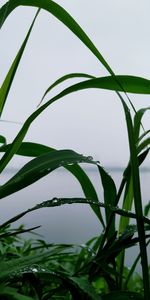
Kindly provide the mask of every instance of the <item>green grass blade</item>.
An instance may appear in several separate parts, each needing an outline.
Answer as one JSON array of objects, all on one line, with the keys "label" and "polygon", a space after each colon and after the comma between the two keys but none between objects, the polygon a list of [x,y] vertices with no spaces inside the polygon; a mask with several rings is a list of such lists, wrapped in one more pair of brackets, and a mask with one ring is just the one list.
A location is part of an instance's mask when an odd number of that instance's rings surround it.
[{"label": "green grass blade", "polygon": [[9,4],[6,11],[6,5],[8,5],[7,2],[0,10],[0,21],[1,27],[8,16],[13,10],[19,6],[32,6],[36,7],[41,8],[49,12],[53,15],[65,25],[83,42],[98,59],[101,62],[111,75],[114,74],[112,70],[98,50],[83,30],[67,11],[59,5],[53,1],[49,0],[9,0]]},{"label": "green grass blade", "polygon": [[26,272],[33,272],[32,269],[35,265],[36,264],[40,264],[51,259],[53,259],[53,255],[58,253],[66,253],[64,252],[63,252],[63,248],[58,245],[52,247],[52,250],[49,250],[44,253],[45,252],[41,252],[39,253],[34,255],[30,255],[26,257],[25,256],[21,258],[17,259],[13,259],[9,261],[6,262],[2,261],[0,263],[0,268],[4,271],[0,273],[0,282],[1,282],[6,279],[7,281],[10,275],[15,276],[16,272],[21,274],[24,270],[26,268],[28,268],[28,270],[26,269]]},{"label": "green grass blade", "polygon": [[80,163],[82,162],[95,164],[97,163],[93,161],[92,162],[90,157],[86,157],[75,152],[71,150],[55,150],[48,153],[42,155],[36,158],[35,158],[29,162],[14,175],[10,180],[0,187],[0,199],[5,197],[15,192],[20,190],[25,187],[31,184],[50,173],[54,170],[62,166],[68,165],[71,164]]},{"label": "green grass blade", "polygon": [[87,299],[96,300],[102,300],[101,296],[97,294],[93,286],[89,281],[87,277],[83,277],[79,276],[81,277],[70,277],[69,280],[70,280],[77,285],[80,290],[84,292],[84,296],[85,300],[87,297]]},{"label": "green grass blade", "polygon": [[[124,287],[126,290],[127,288],[127,286],[130,280],[130,279],[135,271],[135,269],[137,265],[140,260],[141,256],[140,257],[140,253],[139,253],[134,262],[128,274],[128,275],[125,280],[123,288]],[[150,244],[150,240],[148,240],[146,244],[148,246]]]},{"label": "green grass blade", "polygon": [[144,216],[148,216],[150,212],[150,200],[148,203],[144,208]]},{"label": "green grass blade", "polygon": [[150,145],[150,138],[145,139],[142,143],[140,143],[137,149],[138,153],[142,152],[143,150],[147,148],[148,149],[150,149],[150,148],[147,147]]},{"label": "green grass blade", "polygon": [[3,285],[0,285],[0,295],[1,299],[17,300],[32,300],[34,299],[28,296],[23,295],[19,293],[18,292],[16,288],[9,287],[7,284],[7,286]]},{"label": "green grass blade", "polygon": [[6,138],[4,136],[0,135],[0,144],[2,144],[0,147],[3,147],[1,146],[6,145]]},{"label": "green grass blade", "polygon": [[[14,140],[10,149],[5,153],[0,162],[0,173],[1,173],[10,160],[17,151],[19,148],[32,122],[51,104],[65,96],[77,91],[90,88],[100,88],[109,87],[111,90],[113,87],[118,90],[118,86],[115,82],[114,78],[110,76],[108,77],[99,78],[95,79],[92,79],[78,83],[67,88],[57,95],[48,101],[40,107],[34,112],[32,114],[26,121],[18,134]],[[133,81],[131,80],[136,78],[132,76],[125,76],[125,77],[128,82],[127,87],[132,87],[131,90],[133,90],[132,82]],[[147,81],[146,79],[139,79],[141,83],[141,90],[143,86],[144,83],[144,88]],[[118,95],[122,102],[122,98],[119,93]],[[120,78],[124,79],[124,75],[118,78]],[[150,89],[148,88],[147,92],[150,92]],[[139,81],[138,83],[138,90],[139,88]],[[112,88],[112,84],[113,82],[113,86]],[[110,87],[109,85],[110,82]]]},{"label": "green grass blade", "polygon": [[[67,26],[87,47],[98,59],[101,63],[112,76],[117,85],[118,86],[119,86],[121,91],[125,92],[125,94],[133,109],[136,111],[131,101],[126,93],[126,92],[118,79],[109,65],[87,35],[79,25],[66,10],[59,5],[53,1],[49,0],[42,0],[44,1],[36,0],[9,0],[9,6],[7,2],[0,10],[0,23],[2,27],[2,25],[10,13],[17,7],[21,5],[34,6],[39,7],[46,10],[52,14],[59,20]],[[119,97],[120,98],[119,94],[117,93]]]},{"label": "green grass blade", "polygon": [[[133,202],[133,188],[132,177],[129,177],[129,182],[127,184],[127,188],[125,194],[125,196],[123,202],[122,209],[127,211],[131,211]],[[119,230],[118,228],[119,233],[123,233],[126,228],[129,224],[129,217],[128,219],[123,217],[121,217],[120,219],[119,226]]]},{"label": "green grass blade", "polygon": [[[37,157],[43,154],[45,154],[51,151],[55,150],[57,150],[53,148],[48,146],[36,143],[28,142],[24,142],[22,143],[21,143],[20,147],[17,151],[16,154],[21,156],[30,157]],[[8,144],[0,147],[0,152],[4,152],[4,153],[11,149],[12,144]]]},{"label": "green grass blade", "polygon": [[136,112],[135,116],[134,117],[134,128],[135,140],[138,141],[140,132],[141,121],[143,116],[147,110],[150,110],[150,107],[146,107],[148,108],[143,108]]},{"label": "green grass blade", "polygon": [[143,212],[141,194],[140,184],[139,169],[138,160],[134,130],[131,117],[130,112],[128,108],[125,103],[126,102],[122,102],[124,108],[126,119],[127,128],[128,132],[128,136],[130,151],[131,172],[133,180],[133,185],[134,203],[137,219],[137,224],[139,240],[140,249],[141,257],[142,270],[143,276],[144,294],[145,300],[148,300],[149,298],[150,293],[149,284],[148,261],[146,247],[146,240],[144,227],[143,216]]},{"label": "green grass blade", "polygon": [[144,133],[139,136],[138,143],[140,143],[140,142],[144,137],[150,133],[150,130],[146,130],[148,131],[144,131]]},{"label": "green grass blade", "polygon": [[38,10],[33,21],[31,25],[24,41],[10,68],[2,85],[0,89],[0,115],[2,114],[7,97],[11,86],[16,73],[18,67],[23,54],[27,43],[33,27],[36,19],[38,15],[40,10]]},{"label": "green grass blade", "polygon": [[[81,186],[84,193],[85,197],[89,199],[93,199],[97,200],[98,203],[98,197],[96,191],[90,179],[82,168],[77,164],[76,165],[64,166],[64,168],[70,172],[77,179]],[[25,142],[23,143],[22,143],[16,154],[31,157],[37,157],[40,155],[45,154],[56,149],[43,145],[35,143]],[[104,227],[105,227],[102,215],[100,210],[99,207],[91,204],[91,207],[100,221],[103,226]],[[4,152],[8,151],[11,148],[11,144],[7,145],[0,148],[0,152]]]},{"label": "green grass blade", "polygon": [[[95,189],[90,179],[82,168],[77,164],[73,166],[67,166],[66,169],[70,172],[76,177],[79,182],[81,186],[85,196],[87,199],[91,199],[96,200],[97,203],[99,203],[98,197]],[[96,205],[90,204],[91,207],[94,212],[100,221],[104,229],[105,226],[102,214],[101,213],[100,207],[99,207]]]},{"label": "green grass blade", "polygon": [[[106,206],[105,212],[106,220],[106,226],[108,225],[111,213],[110,209],[106,207],[113,206],[115,206],[115,202],[117,193],[115,184],[113,180],[109,174],[99,165],[98,166],[98,167],[100,175],[103,188],[104,194],[104,203]],[[108,237],[109,238],[114,235],[115,231],[115,219],[114,217],[110,227]]]},{"label": "green grass blade", "polygon": [[65,75],[56,80],[53,84],[51,84],[44,94],[39,104],[40,105],[47,94],[55,87],[61,83],[69,79],[76,78],[89,78],[91,79],[96,77],[88,74],[82,73],[71,73],[66,75]]},{"label": "green grass blade", "polygon": [[105,295],[103,295],[103,300],[127,300],[131,299],[136,300],[144,300],[144,298],[139,294],[134,292],[124,291],[113,291],[115,292],[110,291],[112,292]]},{"label": "green grass blade", "polygon": [[[123,202],[122,209],[126,211],[131,211],[133,202],[133,186],[132,177],[133,176],[129,175],[126,185],[125,193]],[[119,281],[118,283],[120,288],[122,288],[123,275],[125,258],[125,250],[123,250],[117,258],[117,267],[119,274]],[[123,234],[123,233],[127,228],[128,224],[129,226],[130,218],[126,218],[122,216],[121,215],[119,223],[118,232],[119,234]]]},{"label": "green grass blade", "polygon": [[[2,25],[10,13],[17,7],[21,5],[33,6],[37,6],[46,10],[52,14],[59,20],[67,26],[87,47],[98,59],[101,63],[111,75],[112,75],[118,86],[120,86],[121,91],[125,92],[121,84],[116,77],[113,71],[101,54],[83,30],[79,25],[72,17],[68,12],[59,5],[53,1],[49,0],[42,0],[44,1],[36,0],[9,0],[9,6],[7,2],[0,10],[0,23],[2,27]],[[125,94],[133,109],[136,111],[130,99],[126,93]]]},{"label": "green grass blade", "polygon": [[[107,209],[112,212],[112,211],[121,216],[128,218],[136,219],[136,214],[130,211],[126,211],[117,207],[112,207],[114,206],[107,205],[102,202],[97,202],[97,199],[79,198],[52,198],[54,199],[44,201],[39,204],[38,204],[31,208],[26,210],[19,214],[6,221],[6,222],[0,225],[0,230],[8,225],[13,223],[17,221],[24,216],[29,213],[43,208],[47,208],[56,207],[64,205],[77,204],[82,204],[93,205],[99,207],[101,207]],[[143,216],[144,223],[149,225],[150,227],[150,221],[148,218],[144,217]]]},{"label": "green grass blade", "polygon": [[[69,92],[74,92],[78,90],[83,90],[88,88],[92,88],[103,89],[114,91],[119,91],[121,92],[122,90],[120,86],[116,81],[120,82],[121,86],[123,87],[124,91],[129,93],[144,94],[150,94],[150,80],[141,77],[126,75],[117,75],[115,76],[115,80],[113,76],[109,76],[94,78],[89,79],[91,80],[85,80],[87,81],[80,82],[71,86],[67,89],[67,87],[64,91],[68,94],[70,89],[71,91]],[[139,120],[140,115],[140,111],[137,116]],[[144,109],[144,113],[147,109]],[[48,91],[44,92],[47,93],[47,92]]]},{"label": "green grass blade", "polygon": [[[2,158],[0,162],[0,173],[3,170],[13,156],[18,150],[19,149],[23,139],[27,132],[32,122],[51,104],[57,100],[65,96],[66,95],[71,93],[82,89],[95,87],[95,79],[91,79],[92,80],[85,81],[74,85],[66,89],[60,93],[56,96],[51,99],[39,108],[27,119],[22,128],[14,140],[11,146],[6,152]],[[96,86],[99,87],[99,86],[100,85]],[[93,80],[94,80],[94,84],[93,81]]]}]

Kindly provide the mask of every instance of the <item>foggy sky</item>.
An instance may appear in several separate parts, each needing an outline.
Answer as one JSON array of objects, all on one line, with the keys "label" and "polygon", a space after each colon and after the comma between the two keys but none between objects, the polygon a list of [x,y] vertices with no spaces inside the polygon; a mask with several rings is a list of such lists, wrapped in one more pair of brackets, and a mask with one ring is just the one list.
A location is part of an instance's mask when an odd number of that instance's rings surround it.
[{"label": "foggy sky", "polygon": [[[122,166],[126,165],[129,155],[126,127],[121,103],[114,92],[93,89],[75,93],[60,100],[47,109],[31,126],[24,141],[31,141],[45,144],[58,149],[69,148],[83,154],[91,155],[105,166]],[[104,68],[89,50],[62,24],[49,13],[42,11],[37,19],[16,75],[2,118],[6,120],[11,120],[23,123],[26,119],[35,109],[45,91],[51,83],[61,76],[68,73],[77,72],[88,73],[97,76],[104,76],[108,74]],[[148,0],[141,1],[133,0],[96,0],[92,1],[82,0],[64,0],[57,2],[67,10],[84,29],[116,74],[124,74],[140,76],[150,79],[150,61],[149,57],[150,49],[150,23],[149,18],[150,4]],[[0,82],[2,83],[5,75],[21,44],[28,30],[36,11],[34,8],[20,7],[9,16],[0,33]],[[22,125],[19,125],[1,122],[1,133],[7,137],[11,142]],[[136,95],[131,94],[130,97],[136,108],[149,106],[150,96]],[[77,81],[71,80],[57,88],[46,98],[49,99],[65,87]],[[149,116],[147,112],[143,120],[144,128],[149,129]]]}]

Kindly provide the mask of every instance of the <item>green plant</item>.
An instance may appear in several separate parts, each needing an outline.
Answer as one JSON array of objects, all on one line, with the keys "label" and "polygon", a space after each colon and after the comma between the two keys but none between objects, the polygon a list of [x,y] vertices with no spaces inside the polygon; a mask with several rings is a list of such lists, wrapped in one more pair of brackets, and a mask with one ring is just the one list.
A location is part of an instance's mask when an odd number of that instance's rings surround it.
[{"label": "green plant", "polygon": [[[42,98],[39,106],[27,119],[12,143],[7,144],[5,136],[0,136],[1,147],[0,152],[4,153],[0,162],[1,173],[15,154],[24,156],[33,157],[16,175],[0,187],[0,199],[12,194],[40,179],[61,166],[65,168],[77,178],[83,190],[85,198],[57,199],[50,199],[14,217],[0,225],[0,230],[5,231],[0,237],[4,246],[3,238],[6,237],[5,246],[3,251],[4,261],[0,263],[2,272],[0,276],[0,294],[7,299],[60,299],[143,299],[149,299],[150,292],[149,287],[149,272],[146,247],[150,240],[147,241],[150,221],[143,213],[140,185],[139,168],[149,153],[149,130],[144,130],[141,135],[140,129],[142,125],[142,117],[149,107],[136,111],[127,93],[133,93],[150,94],[150,80],[134,76],[116,75],[95,46],[83,30],[69,14],[58,4],[50,0],[9,0],[0,10],[0,21],[1,27],[12,11],[20,5],[33,6],[47,10],[68,27],[87,47],[96,57],[108,72],[109,76],[96,78],[92,75],[81,73],[75,73],[64,75],[49,86]],[[118,191],[113,180],[100,164],[88,157],[78,154],[71,150],[56,150],[47,146],[23,141],[25,136],[33,121],[48,107],[56,101],[71,93],[89,88],[106,89],[115,91],[123,107],[127,128],[130,154],[129,161],[125,170]],[[19,232],[12,233],[8,226],[29,212],[46,207],[64,205],[71,203],[86,203],[91,206],[103,227],[103,232],[99,237],[87,243],[85,247],[78,251],[71,245],[44,245],[33,248],[33,243],[27,242],[27,257],[21,251],[21,257],[15,257],[19,254],[13,247],[9,247],[10,242],[13,243],[17,240],[9,240]],[[2,114],[10,88],[27,42],[39,12],[39,9],[24,41],[5,78],[0,90],[0,110]],[[99,172],[104,193],[104,202],[100,203],[95,189],[86,173],[79,164],[83,162],[95,165]],[[70,86],[43,104],[44,97],[56,86],[68,79],[81,77],[88,79]],[[126,268],[124,258],[126,248],[134,246],[137,242],[140,247],[140,254],[129,272]],[[140,258],[142,264],[143,278],[134,274],[135,266]],[[115,219],[118,213],[120,217],[120,222],[117,229]],[[121,209],[117,207],[123,194],[123,205]],[[135,279],[138,287],[132,291],[132,284]],[[133,118],[130,112],[130,105],[135,113]],[[101,212],[101,207],[105,208],[105,218]],[[136,219],[136,225],[130,224],[132,219]],[[135,212],[130,212],[134,202]],[[19,229],[20,233],[27,230]],[[146,212],[150,209],[148,204]]]}]

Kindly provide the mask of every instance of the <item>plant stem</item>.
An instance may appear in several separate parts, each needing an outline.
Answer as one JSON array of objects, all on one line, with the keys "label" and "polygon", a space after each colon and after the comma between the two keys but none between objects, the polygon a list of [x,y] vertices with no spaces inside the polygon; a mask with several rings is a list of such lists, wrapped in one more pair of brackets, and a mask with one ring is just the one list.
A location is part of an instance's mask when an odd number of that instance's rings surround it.
[{"label": "plant stem", "polygon": [[128,134],[129,145],[130,149],[131,163],[131,169],[133,181],[133,188],[134,200],[135,210],[137,218],[137,226],[139,238],[139,243],[141,256],[141,260],[143,277],[144,295],[144,300],[149,300],[150,295],[149,286],[148,261],[146,247],[146,242],[144,226],[143,213],[142,206],[141,191],[140,184],[139,169],[137,153],[132,122],[130,112],[125,103],[126,102],[122,102],[124,108],[126,119]]}]

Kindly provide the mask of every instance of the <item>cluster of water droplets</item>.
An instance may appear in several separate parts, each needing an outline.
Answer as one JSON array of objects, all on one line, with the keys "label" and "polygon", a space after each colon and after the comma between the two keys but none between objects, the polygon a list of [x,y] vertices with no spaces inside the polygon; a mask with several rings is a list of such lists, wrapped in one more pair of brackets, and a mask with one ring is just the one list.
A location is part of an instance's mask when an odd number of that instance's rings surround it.
[{"label": "cluster of water droplets", "polygon": [[93,161],[93,157],[91,156],[89,156],[85,157],[84,155],[80,154],[76,157],[71,159],[71,158],[67,160],[68,159],[62,160],[56,165],[58,166],[46,168],[38,171],[40,172],[38,173],[43,173],[47,172],[49,173],[56,169],[57,168],[61,167],[70,166],[80,163],[92,162],[92,161],[98,165],[101,163],[99,161],[95,162]]},{"label": "cluster of water droplets", "polygon": [[81,204],[79,203],[83,204],[96,205],[105,207],[104,203],[98,202],[97,201],[97,200],[82,198],[59,198],[55,197],[50,200],[48,200],[36,205],[35,207],[29,210],[30,211],[46,207],[60,206],[66,204],[76,204],[74,203]]},{"label": "cluster of water droplets", "polygon": [[20,276],[26,273],[37,273],[46,272],[47,270],[41,266],[36,264],[33,265],[24,267],[20,267],[20,270],[18,271],[13,271],[9,276],[10,279],[12,279],[12,278]]},{"label": "cluster of water droplets", "polygon": [[81,244],[80,247],[86,250],[88,254],[89,253],[92,257],[94,257],[96,256],[96,252],[85,244]]}]

